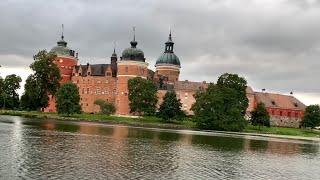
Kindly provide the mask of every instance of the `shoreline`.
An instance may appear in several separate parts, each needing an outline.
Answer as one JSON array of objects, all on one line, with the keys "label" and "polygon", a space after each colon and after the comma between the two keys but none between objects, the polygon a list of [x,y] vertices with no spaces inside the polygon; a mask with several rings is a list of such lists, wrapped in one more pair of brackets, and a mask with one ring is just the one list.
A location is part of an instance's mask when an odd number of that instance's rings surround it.
[{"label": "shoreline", "polygon": [[[249,136],[260,137],[277,138],[295,140],[303,140],[320,142],[320,131],[318,131],[317,135],[311,136],[305,136],[291,135],[268,133],[262,131],[256,132],[248,132],[248,129],[242,132],[221,131],[213,130],[202,130],[197,128],[189,122],[183,123],[170,122],[172,123],[163,122],[159,122],[159,119],[151,121],[147,118],[142,118],[122,117],[114,116],[96,115],[88,114],[76,116],[67,117],[58,115],[59,114],[54,113],[32,112],[22,111],[0,110],[0,115],[19,116],[27,118],[44,119],[49,119],[61,121],[72,122],[81,122],[102,124],[111,125],[119,125],[137,128],[145,128],[165,130],[192,131],[205,134],[210,133],[229,135]],[[99,116],[104,118],[98,119]],[[86,116],[91,118],[85,118]]]}]

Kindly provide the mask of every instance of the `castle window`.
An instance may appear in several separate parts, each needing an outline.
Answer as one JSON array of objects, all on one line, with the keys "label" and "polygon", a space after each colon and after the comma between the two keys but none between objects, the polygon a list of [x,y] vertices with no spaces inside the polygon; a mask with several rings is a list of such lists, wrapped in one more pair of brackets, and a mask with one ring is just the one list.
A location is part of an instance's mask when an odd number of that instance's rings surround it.
[{"label": "castle window", "polygon": [[298,112],[296,112],[295,115],[296,118],[298,118]]},{"label": "castle window", "polygon": [[79,73],[79,77],[80,76],[83,74]]},{"label": "castle window", "polygon": [[98,79],[97,83],[101,83],[100,79],[99,81]]},{"label": "castle window", "polygon": [[276,104],[275,101],[272,100],[271,102],[273,106],[274,105]]},{"label": "castle window", "polygon": [[82,94],[86,93],[85,92],[85,88],[82,88]]},{"label": "castle window", "polygon": [[87,88],[87,94],[89,94],[90,90],[90,88]]},{"label": "castle window", "polygon": [[90,75],[92,73],[88,72],[87,74]]},{"label": "castle window", "polygon": [[111,76],[111,73],[109,72],[106,73],[107,76]]},{"label": "castle window", "polygon": [[281,112],[280,110],[280,116],[284,115],[283,114],[282,110]]},{"label": "castle window", "polygon": [[272,109],[271,114],[274,115],[274,110],[273,111]]},{"label": "castle window", "polygon": [[106,79],[105,83],[109,83],[108,79],[107,81]]},{"label": "castle window", "polygon": [[101,93],[100,88],[97,88],[96,90],[96,94],[100,94]]},{"label": "castle window", "polygon": [[288,117],[291,117],[291,112],[288,112]]},{"label": "castle window", "polygon": [[297,107],[298,107],[298,105],[295,101],[294,106]]},{"label": "castle window", "polygon": [[128,67],[126,66],[125,68],[125,72],[128,73]]}]

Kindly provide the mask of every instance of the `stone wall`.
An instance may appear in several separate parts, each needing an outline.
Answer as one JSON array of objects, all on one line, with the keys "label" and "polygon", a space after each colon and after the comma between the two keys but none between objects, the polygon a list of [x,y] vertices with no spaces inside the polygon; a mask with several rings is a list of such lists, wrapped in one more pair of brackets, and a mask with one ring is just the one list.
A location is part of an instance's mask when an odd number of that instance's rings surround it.
[{"label": "stone wall", "polygon": [[302,119],[300,118],[291,117],[281,116],[276,115],[274,116],[271,115],[270,118],[270,125],[272,126],[289,127],[293,127],[298,128]]}]

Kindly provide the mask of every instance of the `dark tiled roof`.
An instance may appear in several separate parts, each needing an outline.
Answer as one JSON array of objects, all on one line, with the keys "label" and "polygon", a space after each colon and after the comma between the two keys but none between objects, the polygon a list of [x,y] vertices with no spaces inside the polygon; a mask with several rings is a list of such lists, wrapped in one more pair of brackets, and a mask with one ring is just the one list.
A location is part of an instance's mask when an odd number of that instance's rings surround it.
[{"label": "dark tiled roof", "polygon": [[105,73],[109,65],[110,67],[110,64],[92,64],[91,66],[90,64],[91,70],[91,75],[94,76],[105,76]]},{"label": "dark tiled roof", "polygon": [[108,66],[112,66],[109,64],[91,64],[88,66],[89,65],[85,65],[75,66],[75,69],[77,73],[78,73],[81,66],[82,72],[81,76],[87,76],[88,68],[89,67],[90,67],[91,75],[92,76],[105,76],[105,73],[108,67]]},{"label": "dark tiled roof", "polygon": [[208,84],[204,82],[199,82],[183,81],[176,81],[174,85],[174,89],[177,91],[183,90],[184,91],[196,91],[200,89],[204,89],[207,88]]},{"label": "dark tiled roof", "polygon": [[300,101],[294,97],[293,96],[270,93],[256,92],[255,93],[255,97],[257,98],[257,102],[261,102],[265,104],[265,106],[270,108],[274,108],[291,109],[304,110],[306,106]]}]

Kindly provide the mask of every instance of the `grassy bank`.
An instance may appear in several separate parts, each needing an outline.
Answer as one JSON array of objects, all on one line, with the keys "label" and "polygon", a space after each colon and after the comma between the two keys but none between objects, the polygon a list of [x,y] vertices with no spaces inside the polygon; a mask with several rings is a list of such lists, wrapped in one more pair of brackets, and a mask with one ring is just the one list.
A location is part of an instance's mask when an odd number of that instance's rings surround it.
[{"label": "grassy bank", "polygon": [[191,129],[195,128],[195,123],[189,120],[181,121],[164,122],[159,118],[151,116],[149,117],[143,117],[139,118],[133,117],[127,117],[111,116],[100,114],[89,114],[85,113],[81,114],[76,114],[68,117],[60,115],[56,113],[51,113],[32,111],[31,112],[27,111],[0,110],[0,115],[5,115],[20,116],[28,118],[51,119],[61,120],[80,121],[99,122],[103,122],[113,124],[122,124],[136,126],[161,128],[178,129]]},{"label": "grassy bank", "polygon": [[[196,129],[196,124],[189,119],[181,122],[177,121],[169,122],[171,123],[164,122],[160,119],[156,117],[144,117],[138,118],[126,117],[110,116],[98,114],[81,114],[73,115],[69,117],[62,116],[56,113],[33,112],[23,111],[0,110],[0,115],[7,115],[20,116],[29,118],[52,119],[62,120],[77,121],[103,122],[113,124],[122,124],[134,126],[147,127],[161,128],[176,129]],[[244,131],[244,132],[249,133],[264,134],[285,135],[289,136],[312,137],[320,137],[320,131],[314,130],[307,130],[294,128],[276,127],[269,127],[271,128],[264,127],[260,127],[260,129],[256,126],[248,125]]]},{"label": "grassy bank", "polygon": [[248,125],[245,130],[245,132],[251,133],[266,134],[287,135],[290,136],[313,137],[320,137],[320,131],[314,130],[300,129],[296,128],[278,127],[260,127],[260,130],[258,126],[256,126]]}]

